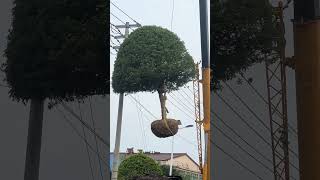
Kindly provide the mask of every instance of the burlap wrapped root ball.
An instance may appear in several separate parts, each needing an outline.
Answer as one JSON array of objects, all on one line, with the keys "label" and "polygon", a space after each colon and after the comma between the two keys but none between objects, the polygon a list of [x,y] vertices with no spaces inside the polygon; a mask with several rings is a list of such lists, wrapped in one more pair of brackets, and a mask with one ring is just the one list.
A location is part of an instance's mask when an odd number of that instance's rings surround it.
[{"label": "burlap wrapped root ball", "polygon": [[[172,136],[174,136],[178,131],[178,120],[172,119],[165,119],[167,120],[160,119],[162,120],[157,120],[152,122],[151,125],[151,129],[154,135],[160,138],[166,138]],[[167,121],[167,126],[166,124]]]}]

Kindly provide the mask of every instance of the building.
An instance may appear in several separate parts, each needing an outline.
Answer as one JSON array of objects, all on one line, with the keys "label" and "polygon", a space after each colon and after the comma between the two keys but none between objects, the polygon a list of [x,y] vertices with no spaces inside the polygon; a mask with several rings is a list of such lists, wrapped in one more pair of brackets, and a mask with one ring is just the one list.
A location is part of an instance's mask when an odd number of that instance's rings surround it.
[{"label": "building", "polygon": [[[173,156],[173,168],[178,171],[181,175],[185,177],[184,180],[196,180],[201,179],[201,176],[198,163],[197,163],[186,153],[174,153]],[[136,151],[135,153],[133,148],[128,148],[126,153],[120,153],[120,162],[121,162],[128,157],[138,153],[142,153],[158,162],[161,165],[170,165],[171,155],[171,153],[150,152],[144,152],[141,150]],[[110,164],[112,170],[113,157],[113,153],[110,153]]]}]

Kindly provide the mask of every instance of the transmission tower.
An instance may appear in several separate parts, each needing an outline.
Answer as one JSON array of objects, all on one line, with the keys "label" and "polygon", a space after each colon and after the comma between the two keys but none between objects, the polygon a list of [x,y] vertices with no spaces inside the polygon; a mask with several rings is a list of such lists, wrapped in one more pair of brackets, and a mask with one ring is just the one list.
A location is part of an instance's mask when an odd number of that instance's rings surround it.
[{"label": "transmission tower", "polygon": [[290,175],[289,172],[289,158],[288,135],[288,128],[287,105],[286,80],[285,46],[285,39],[284,34],[285,32],[283,18],[283,5],[281,1],[280,1],[276,10],[276,20],[278,29],[280,33],[280,41],[277,47],[280,47],[280,56],[279,60],[272,64],[267,60],[265,65],[266,69],[267,85],[268,95],[268,99],[269,113],[270,123],[271,139],[273,160],[274,180],[289,180]]}]

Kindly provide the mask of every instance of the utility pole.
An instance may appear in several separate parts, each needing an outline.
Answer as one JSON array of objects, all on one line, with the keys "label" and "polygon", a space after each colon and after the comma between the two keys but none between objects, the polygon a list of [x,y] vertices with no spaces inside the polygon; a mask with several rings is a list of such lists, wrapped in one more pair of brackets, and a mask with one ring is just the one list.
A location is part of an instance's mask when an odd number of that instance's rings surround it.
[{"label": "utility pole", "polygon": [[[122,121],[123,109],[124,95],[122,92],[119,97],[118,114],[117,121],[116,136],[114,153],[112,171],[112,180],[117,180],[118,174],[119,159],[120,143],[121,137]],[[127,21],[125,25],[119,25],[115,27],[118,28],[125,28],[125,33],[124,35],[116,36],[115,38],[119,39],[122,38],[127,38],[129,34],[129,29],[133,27],[141,27],[141,25],[139,24],[130,24]],[[119,49],[119,47],[114,47],[115,49]]]},{"label": "utility pole", "polygon": [[203,180],[212,180],[211,175],[211,170],[210,172],[211,166],[211,147],[212,141],[211,139],[210,116],[210,63],[209,39],[208,16],[208,1],[206,0],[199,0],[200,20],[201,43],[202,59],[202,80],[201,80],[203,87],[203,106],[204,116],[203,123],[205,135],[205,155],[203,173]]}]

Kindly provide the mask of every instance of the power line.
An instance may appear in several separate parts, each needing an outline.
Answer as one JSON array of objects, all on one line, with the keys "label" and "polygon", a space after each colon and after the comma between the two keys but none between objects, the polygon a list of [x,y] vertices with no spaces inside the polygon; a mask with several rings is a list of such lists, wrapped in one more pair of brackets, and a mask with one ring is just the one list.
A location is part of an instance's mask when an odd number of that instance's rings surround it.
[{"label": "power line", "polygon": [[142,112],[140,107],[136,101],[135,103],[137,110],[138,118],[141,131],[142,141],[143,146],[144,144],[144,148],[145,150],[147,146],[146,145],[146,140],[145,140],[146,138],[144,126],[142,116]]},{"label": "power line", "polygon": [[133,21],[138,24],[139,24],[139,23],[126,13],[116,5],[111,1],[110,2],[110,3],[124,14]]},{"label": "power line", "polygon": [[[243,74],[240,74],[240,75],[246,82],[249,86],[258,96],[259,97],[268,105],[268,102],[264,97],[252,84]],[[288,132],[292,132],[297,138],[297,131],[288,123],[289,130],[291,130]],[[276,114],[280,117],[281,117],[280,113],[274,105],[272,103],[272,106],[275,110],[277,112]]]},{"label": "power line", "polygon": [[214,142],[211,140],[210,140],[212,144],[224,154],[227,156],[243,168],[245,169],[249,172],[256,177],[261,180],[262,180],[264,179],[255,172],[249,168],[244,164],[242,163],[231,155],[231,154],[225,151],[222,147],[218,145]]},{"label": "power line", "polygon": [[66,103],[61,102],[61,106],[77,119],[79,121],[80,121],[81,124],[85,127],[99,139],[106,147],[110,148],[110,147],[109,143],[105,140],[98,134],[97,133],[97,132],[93,130],[93,128],[81,119],[72,109],[65,104]]},{"label": "power line", "polygon": [[271,145],[260,133],[245,120],[231,105],[218,93],[216,93],[220,100],[221,100],[228,106],[230,110],[240,118],[240,120],[242,120],[247,126],[248,127],[259,137],[268,145],[271,146]]},{"label": "power line", "polygon": [[[245,120],[231,105],[218,93],[216,93],[219,99],[223,101],[229,108],[233,113],[237,115],[237,117],[239,117],[241,121],[247,125],[247,127],[248,127],[259,137],[268,145],[271,146],[271,143],[266,140],[260,133]],[[289,150],[292,154],[298,158],[297,152],[296,154],[292,149],[290,149],[289,147]]]},{"label": "power line", "polygon": [[[260,152],[254,147],[249,143],[231,127],[216,113],[211,111],[211,115],[212,113],[216,118],[220,120],[220,122],[221,122],[239,138],[255,151],[257,153],[266,160],[270,163],[273,163],[272,160],[271,160],[264,155]],[[290,166],[291,166],[298,171],[299,171],[299,170],[295,165],[290,162],[289,161]],[[218,128],[215,124],[211,123],[217,130]],[[222,131],[222,134],[225,134],[221,129],[217,131]],[[296,178],[292,177],[290,178],[294,179]],[[234,143],[236,143],[235,141]]]},{"label": "power line", "polygon": [[[189,112],[191,111],[186,111],[190,113],[191,114],[188,114],[178,106],[175,104],[169,99],[168,98],[168,102],[169,102],[179,110],[192,119],[194,119],[193,115],[194,117],[194,114],[192,113]],[[169,94],[169,96],[171,96],[173,100],[174,100],[179,103],[180,105],[179,101],[177,101],[177,100],[173,98],[174,97]]]},{"label": "power line", "polygon": [[119,18],[117,16],[110,12],[110,14],[114,17],[119,21],[124,24],[127,24]]},{"label": "power line", "polygon": [[[262,157],[269,162],[272,163],[272,161],[260,152],[254,147],[243,138],[232,128],[227,124],[225,122],[222,118],[215,113],[214,112],[210,112],[212,113],[230,130],[235,134],[244,142],[256,152]],[[241,146],[237,143],[221,129],[219,128],[214,124],[212,125],[219,131],[227,138],[238,146],[239,146]],[[299,171],[299,169],[291,163],[289,164],[294,168]],[[172,97],[173,99],[181,105],[181,104],[185,104],[181,101],[177,101]],[[185,111],[184,111],[179,108],[179,110],[185,113],[187,112]],[[246,152],[250,157],[251,155],[251,154],[247,152]],[[243,150],[245,150],[241,148],[241,147],[239,148]],[[186,110],[189,111],[190,111],[190,109]],[[254,156],[255,160],[257,160]],[[259,163],[261,164],[261,160]]]},{"label": "power line", "polygon": [[[250,173],[263,180],[262,178],[253,171],[243,164],[238,160],[233,157],[233,156],[228,153],[222,148],[215,143],[213,143],[215,146],[225,154],[235,161],[236,162],[241,166],[250,172]],[[194,146],[194,148],[197,148],[197,145],[194,143],[183,137],[178,134],[175,136],[177,136],[186,142]],[[131,98],[135,101],[142,107],[152,116],[156,118],[148,109],[139,102],[132,96],[130,95]]]},{"label": "power line", "polygon": [[244,101],[234,90],[228,83],[223,82],[229,89],[238,99],[241,102],[258,120],[267,130],[270,130],[270,126],[269,128],[258,115],[253,111],[251,107],[249,107],[249,105],[245,102]]},{"label": "power line", "polygon": [[55,107],[60,113],[65,121],[72,129],[88,146],[99,158],[107,167],[109,167],[109,163],[105,161],[105,158],[102,158],[100,154],[96,151],[94,149],[88,142],[87,139],[85,139],[77,129],[70,119],[68,119],[64,113],[63,112],[63,111],[56,107]]},{"label": "power line", "polygon": [[[241,150],[244,152],[253,159],[265,168],[270,172],[273,173],[273,170],[264,163],[258,159],[246,150],[238,143],[229,136],[221,129],[219,127],[212,123],[213,126],[224,136],[228,139]],[[266,156],[261,153],[257,150],[240,136],[242,140],[243,140],[251,147],[257,152],[265,159],[272,164],[272,161],[270,159],[266,158]],[[178,101],[179,104],[182,104],[181,100],[180,102]],[[182,112],[186,112],[184,111],[180,109]],[[234,131],[233,128],[232,130]]]},{"label": "power line", "polygon": [[175,2],[175,0],[172,0],[172,4],[173,2],[172,7],[171,20],[171,30],[172,32],[172,27],[174,14]]},{"label": "power line", "polygon": [[[91,119],[94,132],[95,130],[96,132],[95,120],[94,122],[93,111],[91,97],[89,97],[89,101],[90,111]],[[98,159],[99,166],[101,178],[102,180],[104,179],[103,174],[103,172],[100,159]],[[94,136],[96,148],[98,153],[100,154],[99,146],[98,145],[97,138],[98,137]]]},{"label": "power line", "polygon": [[[263,154],[256,148],[253,146],[238,133],[230,126],[224,121],[225,120],[220,117],[222,116],[220,116],[216,113],[211,111],[211,115],[212,113],[218,120],[219,118],[219,122],[222,122],[224,125],[225,126],[232,132],[240,139],[252,149],[262,157],[269,162],[272,163],[272,160],[268,158]],[[214,123],[210,123],[215,127],[217,127]]]},{"label": "power line", "polygon": [[144,109],[153,117],[156,119],[158,118],[152,113],[144,106],[135,98],[131,95],[129,93],[129,97],[131,98],[136,102]]},{"label": "power line", "polygon": [[[91,175],[93,180],[95,179],[94,176],[93,172],[93,168],[91,160],[91,158],[88,145],[89,144],[85,143],[87,154],[88,159],[90,168]],[[80,115],[81,120],[83,120],[82,114],[81,111],[80,103],[78,102],[79,115]],[[82,125],[83,136],[85,139],[86,140],[87,140],[86,133],[85,134],[85,129]]]}]

